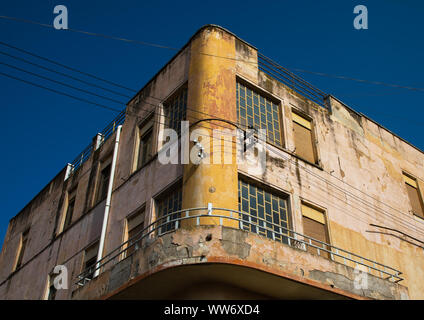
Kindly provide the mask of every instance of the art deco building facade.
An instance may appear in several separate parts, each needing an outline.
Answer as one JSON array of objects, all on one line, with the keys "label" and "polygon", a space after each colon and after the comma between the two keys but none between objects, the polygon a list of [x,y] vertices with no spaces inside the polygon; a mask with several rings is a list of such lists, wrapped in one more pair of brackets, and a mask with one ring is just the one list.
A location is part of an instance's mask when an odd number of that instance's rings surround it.
[{"label": "art deco building facade", "polygon": [[[73,162],[68,165],[10,222],[0,257],[0,299],[258,299],[262,298],[381,299],[424,299],[424,227],[422,193],[424,189],[424,156],[423,152],[364,115],[356,112],[331,95],[326,94],[259,53],[257,49],[221,27],[209,25],[200,29],[190,40],[129,102],[126,108]],[[56,289],[54,285],[54,267],[64,265],[68,271],[69,289]],[[246,132],[252,129],[261,148],[243,142],[241,151],[236,149],[239,141],[233,132]],[[250,151],[266,155],[264,168],[247,161],[238,161],[238,155]],[[166,142],[164,133],[170,128],[175,129],[180,138],[174,149],[165,149],[172,141]],[[159,158],[177,150],[178,162],[165,164]],[[198,162],[186,161],[183,150],[190,150]],[[260,139],[257,129],[266,129],[266,139]],[[180,123],[187,119],[188,126]]]}]

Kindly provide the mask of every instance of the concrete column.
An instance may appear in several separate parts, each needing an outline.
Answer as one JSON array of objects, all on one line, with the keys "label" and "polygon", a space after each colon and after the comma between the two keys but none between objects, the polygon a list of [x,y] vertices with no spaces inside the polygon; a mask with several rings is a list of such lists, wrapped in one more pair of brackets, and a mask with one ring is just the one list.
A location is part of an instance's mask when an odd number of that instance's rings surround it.
[{"label": "concrete column", "polygon": [[[187,118],[191,125],[200,119],[215,118],[221,118],[232,121],[237,123],[236,103],[235,50],[235,38],[231,35],[213,27],[207,27],[198,34],[191,44],[191,54],[188,85],[188,103]],[[198,166],[190,162],[184,166],[183,183],[183,208],[206,207],[208,203],[212,203],[214,207],[220,207],[238,210],[238,187],[236,153],[236,138],[229,134],[224,134],[224,139],[234,141],[230,147],[225,147],[221,140],[221,164],[214,163],[214,152],[218,153],[217,148],[213,148],[214,140],[212,130],[230,130],[235,133],[236,127],[221,121],[203,121],[190,128],[190,136],[194,130],[202,130],[200,134],[209,135],[210,139],[203,136],[199,139],[200,143],[205,149],[205,157]],[[202,218],[199,224],[208,225],[220,225],[220,218]],[[223,219],[223,225],[237,227],[239,222]],[[231,164],[224,164],[224,154],[231,156]],[[192,225],[196,223],[195,219],[186,221],[182,225]],[[213,214],[220,214],[229,216],[228,212],[213,211]],[[190,141],[190,149],[196,148]],[[197,213],[192,211],[192,215]]]}]

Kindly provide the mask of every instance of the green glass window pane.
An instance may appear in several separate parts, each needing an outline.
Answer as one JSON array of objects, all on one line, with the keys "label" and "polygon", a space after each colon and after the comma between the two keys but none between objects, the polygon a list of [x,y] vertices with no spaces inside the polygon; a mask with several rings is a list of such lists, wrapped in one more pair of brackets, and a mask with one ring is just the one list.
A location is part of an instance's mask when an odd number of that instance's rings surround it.
[{"label": "green glass window pane", "polygon": [[262,206],[258,206],[258,211],[259,217],[264,218],[264,207]]},{"label": "green glass window pane", "polygon": [[270,203],[267,203],[266,201],[265,206],[265,210],[266,214],[271,214],[272,212]]},{"label": "green glass window pane", "polygon": [[258,189],[258,194],[257,195],[258,199],[258,203],[259,205],[263,205],[264,203],[264,198],[262,193],[261,191],[260,193]]}]

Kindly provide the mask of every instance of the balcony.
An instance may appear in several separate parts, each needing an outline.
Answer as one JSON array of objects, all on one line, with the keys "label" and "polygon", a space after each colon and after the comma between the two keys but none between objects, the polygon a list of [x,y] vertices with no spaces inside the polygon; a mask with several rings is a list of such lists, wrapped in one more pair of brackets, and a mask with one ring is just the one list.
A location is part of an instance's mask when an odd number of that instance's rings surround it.
[{"label": "balcony", "polygon": [[[107,291],[119,288],[116,284],[111,286],[113,275],[122,274],[122,268],[128,269],[128,277],[120,282],[121,286],[141,272],[134,270],[134,261],[139,260],[136,264],[138,269],[142,266],[143,271],[151,275],[160,270],[181,266],[193,266],[201,264],[217,264],[238,265],[240,275],[246,271],[246,267],[250,270],[260,270],[269,274],[278,275],[288,283],[296,283],[294,291],[305,292],[302,288],[307,284],[309,292],[320,291],[315,297],[325,297],[324,290],[328,289],[326,294],[354,298],[400,299],[408,297],[406,288],[398,284],[402,280],[400,271],[362,256],[320,241],[257,217],[246,217],[246,213],[224,208],[214,208],[211,203],[206,207],[186,209],[170,213],[158,219],[146,227],[137,235],[120,245],[103,257],[94,269],[84,270],[78,277],[76,284],[80,291],[104,275],[109,280],[99,280],[108,282]],[[358,270],[367,274],[371,288],[367,288],[368,293],[354,287],[354,281]],[[217,273],[216,277],[222,280],[228,272]],[[277,292],[272,297],[288,298]],[[210,270],[210,275],[223,266]],[[93,277],[97,269],[101,274],[97,277]],[[235,281],[233,277],[227,281]]]}]

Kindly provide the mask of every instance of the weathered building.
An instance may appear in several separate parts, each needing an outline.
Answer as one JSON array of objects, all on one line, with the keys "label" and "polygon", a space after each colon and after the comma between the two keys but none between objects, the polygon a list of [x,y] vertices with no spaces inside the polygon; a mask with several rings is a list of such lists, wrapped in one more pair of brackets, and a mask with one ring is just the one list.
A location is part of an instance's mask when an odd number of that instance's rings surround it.
[{"label": "weathered building", "polygon": [[[424,299],[424,215],[423,211],[424,153],[420,150],[364,115],[356,112],[334,97],[324,93],[259,53],[257,49],[221,27],[209,25],[201,28],[179,52],[129,102],[125,111],[106,128],[75,161],[68,165],[17,215],[11,219],[0,257],[0,299],[132,299],[155,298],[188,299],[313,298],[336,299]],[[245,161],[236,161],[239,154],[234,128],[247,132],[249,128],[266,128],[266,140],[258,138],[264,148],[253,151],[266,153],[265,170],[256,170],[258,165]],[[178,163],[163,164],[159,159],[168,142],[163,139],[165,128],[172,128],[181,134]],[[56,265],[66,266],[70,288],[56,290],[53,284]],[[184,147],[190,148],[198,162],[183,160]],[[187,132],[197,132],[197,144],[181,138]],[[189,120],[189,127],[182,126],[180,120]],[[212,136],[215,128],[222,136]]]}]

